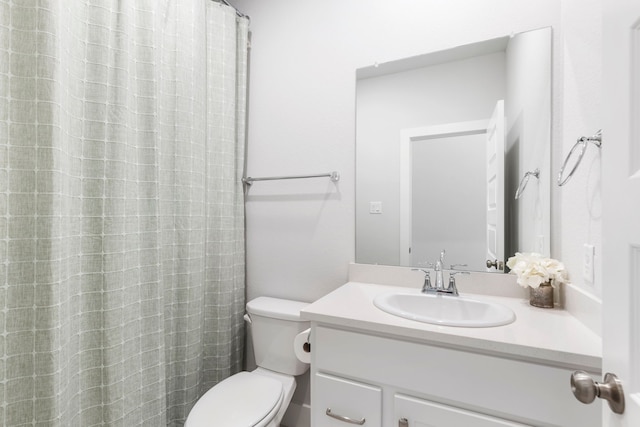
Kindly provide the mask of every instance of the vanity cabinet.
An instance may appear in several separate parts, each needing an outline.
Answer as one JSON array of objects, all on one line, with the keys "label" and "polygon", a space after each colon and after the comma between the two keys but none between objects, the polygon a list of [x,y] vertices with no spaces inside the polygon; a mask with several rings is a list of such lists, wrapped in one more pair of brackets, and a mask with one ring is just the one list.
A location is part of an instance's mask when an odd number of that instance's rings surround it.
[{"label": "vanity cabinet", "polygon": [[[570,390],[569,379],[574,367],[537,360],[510,357],[489,351],[478,352],[459,346],[446,346],[380,334],[370,331],[358,331],[312,322],[311,427],[317,427],[358,425],[371,426],[415,427],[419,426],[440,427],[548,426],[585,427],[596,427],[600,425],[600,411],[597,405],[583,405],[574,398]],[[338,419],[327,415],[327,408],[330,414],[348,418]]]}]

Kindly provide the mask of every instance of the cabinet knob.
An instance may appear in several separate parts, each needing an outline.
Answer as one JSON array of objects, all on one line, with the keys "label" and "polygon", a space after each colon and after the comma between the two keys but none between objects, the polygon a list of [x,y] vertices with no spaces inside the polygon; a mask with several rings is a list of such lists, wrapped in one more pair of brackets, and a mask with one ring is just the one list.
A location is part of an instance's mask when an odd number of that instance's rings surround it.
[{"label": "cabinet knob", "polygon": [[571,376],[571,388],[574,395],[580,402],[587,404],[592,403],[596,397],[607,400],[612,411],[618,414],[623,414],[625,407],[624,394],[621,383],[615,374],[607,373],[605,374],[603,383],[597,383],[585,371],[575,371]]},{"label": "cabinet knob", "polygon": [[407,419],[405,418],[400,418],[398,423],[398,427],[409,427],[409,423]]}]

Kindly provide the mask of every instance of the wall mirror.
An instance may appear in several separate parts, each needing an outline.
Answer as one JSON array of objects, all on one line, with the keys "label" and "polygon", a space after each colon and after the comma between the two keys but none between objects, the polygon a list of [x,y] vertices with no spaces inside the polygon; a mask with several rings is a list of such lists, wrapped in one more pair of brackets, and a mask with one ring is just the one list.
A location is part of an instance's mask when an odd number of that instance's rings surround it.
[{"label": "wall mirror", "polygon": [[544,28],[357,69],[356,124],[356,262],[361,263],[420,267],[436,261],[442,249],[446,251],[445,265],[471,271],[504,271],[504,262],[517,251],[550,254],[550,154],[551,132],[551,28]]}]

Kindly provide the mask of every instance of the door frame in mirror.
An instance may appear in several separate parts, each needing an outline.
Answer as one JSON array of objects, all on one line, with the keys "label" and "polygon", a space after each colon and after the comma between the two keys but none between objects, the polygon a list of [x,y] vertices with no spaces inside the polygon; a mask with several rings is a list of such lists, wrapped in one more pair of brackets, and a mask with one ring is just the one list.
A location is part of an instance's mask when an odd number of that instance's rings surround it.
[{"label": "door frame in mirror", "polygon": [[489,120],[459,122],[430,126],[411,128],[401,130],[400,143],[400,246],[400,259],[401,265],[412,266],[410,249],[412,245],[412,170],[411,147],[412,143],[431,139],[482,134],[486,134]]}]

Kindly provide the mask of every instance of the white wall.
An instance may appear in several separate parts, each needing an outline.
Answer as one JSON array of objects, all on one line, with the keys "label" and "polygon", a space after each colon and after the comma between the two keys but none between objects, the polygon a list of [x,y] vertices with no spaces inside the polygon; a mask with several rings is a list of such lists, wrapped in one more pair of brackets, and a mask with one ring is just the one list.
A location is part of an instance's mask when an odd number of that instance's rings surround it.
[{"label": "white wall", "polygon": [[[579,137],[593,135],[602,125],[601,92],[602,74],[602,35],[601,0],[563,0],[561,11],[562,25],[558,35],[562,42],[562,73],[559,77],[562,91],[561,96],[563,101],[557,114],[563,119],[554,135],[558,140],[553,158],[557,173],[566,155]],[[552,248],[553,254],[560,254],[571,275],[571,282],[588,294],[600,297],[604,283],[601,271],[601,227],[601,156],[599,150],[590,145],[579,169],[565,186],[557,189],[553,202],[554,214],[552,227],[555,237]],[[595,245],[595,283],[587,283],[582,276],[583,244]],[[606,150],[606,139],[602,149]]]},{"label": "white wall", "polygon": [[[247,264],[248,298],[266,295],[313,301],[346,282],[348,263],[354,260],[355,233],[354,218],[355,69],[365,66],[547,26],[554,26],[553,69],[554,75],[552,173],[556,173],[566,153],[578,136],[595,132],[601,122],[600,101],[600,0],[485,0],[251,0],[231,0],[234,5],[251,16],[252,43],[249,111],[248,174],[255,176],[322,172],[334,169],[341,173],[342,180],[336,185],[324,180],[282,181],[254,184],[247,199]],[[599,295],[601,287],[600,260],[600,179],[598,154],[590,150],[580,171],[567,187],[552,189],[552,256],[565,261],[575,283],[589,295]],[[585,241],[596,245],[596,285],[584,284],[581,278],[582,245]],[[295,400],[308,402],[308,385],[303,382]]]},{"label": "white wall", "polygon": [[[400,266],[400,136],[403,129],[414,128],[465,121],[487,120],[491,117],[497,100],[505,98],[505,54],[500,52],[430,66],[392,74],[358,80],[356,103],[356,167],[358,171],[356,183],[356,262]],[[428,194],[430,206],[441,206],[439,209],[428,209],[432,213],[445,212],[442,206],[452,204],[438,191],[422,185],[417,187]],[[441,227],[457,223],[432,216],[421,218],[422,225],[439,227],[445,231],[453,227]],[[480,219],[481,251],[475,253],[484,260],[486,251],[485,236],[486,220]],[[382,214],[369,214],[369,201],[381,201],[383,206]],[[429,261],[434,262],[443,247],[453,255],[457,252],[452,246],[442,246],[441,240]],[[485,181],[476,179],[476,183],[483,191],[478,193],[483,205],[486,204]],[[460,166],[460,160],[443,161],[440,156],[439,167]],[[458,252],[458,263],[469,262],[474,258]],[[478,167],[484,168],[484,153],[475,158]],[[432,164],[424,164],[420,170],[432,172]],[[447,264],[455,262],[456,258],[447,257]],[[442,180],[445,176],[440,170],[435,172]],[[450,194],[462,198],[461,193],[451,192]],[[481,213],[486,212],[486,206],[482,206]],[[485,268],[483,260],[479,268]]]},{"label": "white wall", "polygon": [[[546,26],[558,27],[560,23],[560,4],[554,0],[537,1],[491,0],[480,2],[473,0],[323,0],[237,0],[233,4],[251,16],[252,39],[249,118],[248,174],[253,176],[313,172],[337,169],[343,177],[337,187],[323,180],[285,181],[254,184],[247,200],[247,263],[248,296],[267,295],[314,300],[341,285],[347,278],[347,264],[354,260],[354,206],[355,70],[362,67],[470,43]],[[559,54],[561,44],[555,39],[555,56]]]},{"label": "white wall", "polygon": [[[601,121],[600,101],[601,93],[601,0],[549,0],[533,2],[525,0],[452,0],[445,2],[437,0],[295,0],[234,0],[234,4],[252,17],[253,47],[251,61],[248,173],[254,176],[339,169],[343,178],[336,187],[322,180],[255,184],[247,201],[248,297],[266,294],[312,301],[337,287],[346,279],[347,263],[354,260],[354,193],[355,69],[370,65],[546,26],[553,26],[553,108],[551,166],[552,182],[567,152],[579,136],[595,132]],[[552,184],[551,255],[565,262],[574,284],[589,296],[599,297],[601,293],[600,157],[597,150],[590,149],[575,177],[562,189]],[[584,242],[595,246],[595,284],[585,283],[581,273]]]}]

